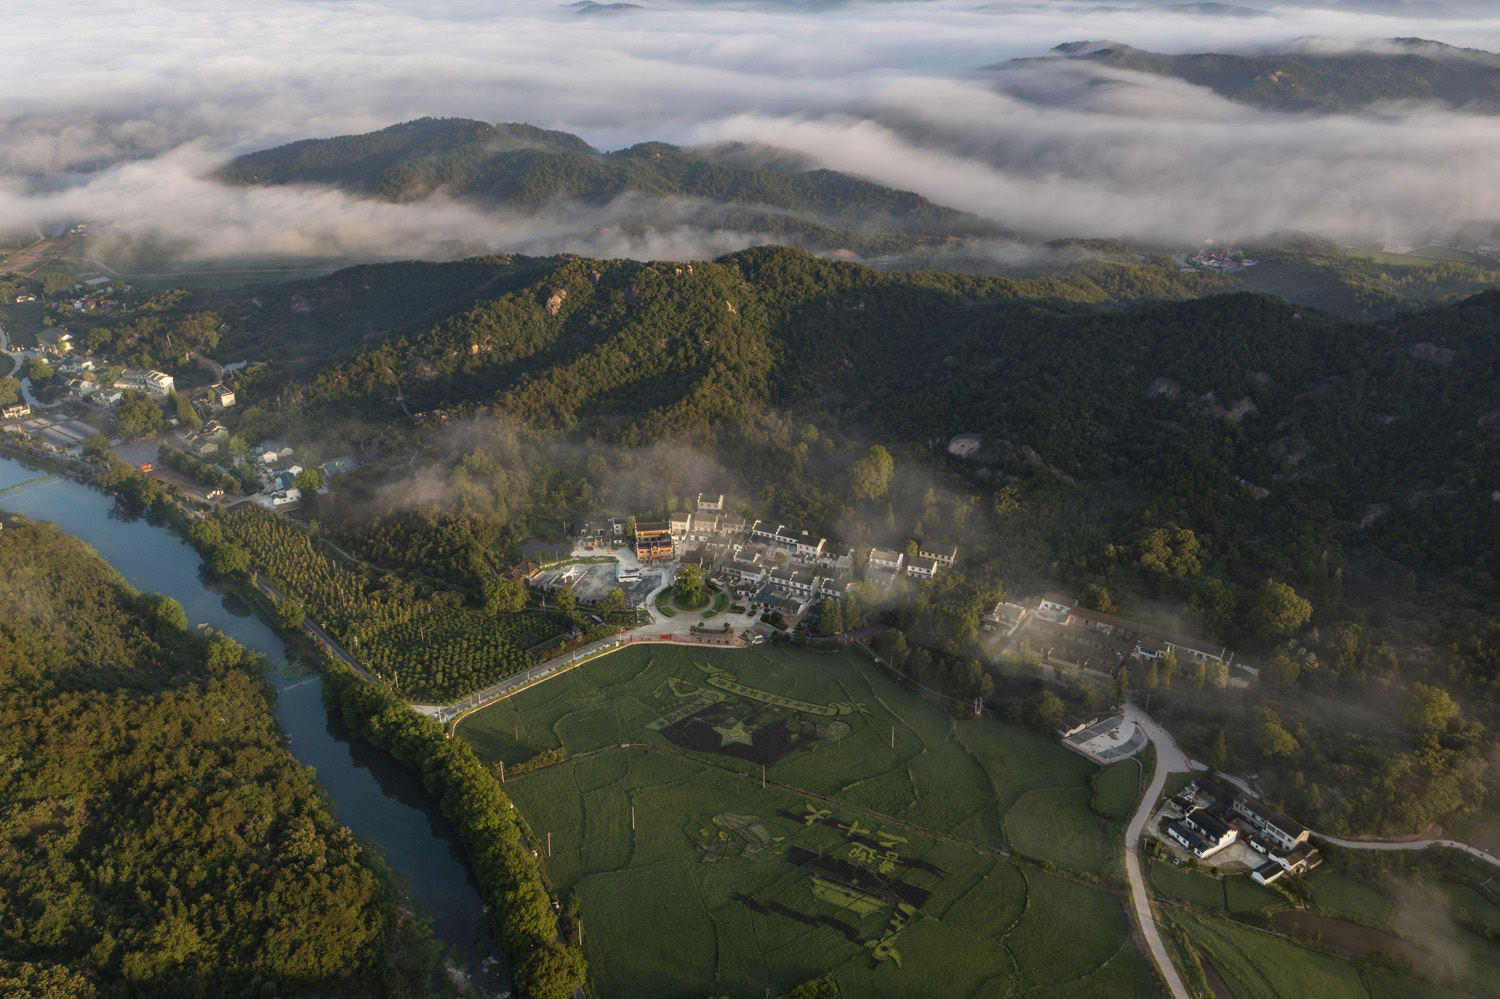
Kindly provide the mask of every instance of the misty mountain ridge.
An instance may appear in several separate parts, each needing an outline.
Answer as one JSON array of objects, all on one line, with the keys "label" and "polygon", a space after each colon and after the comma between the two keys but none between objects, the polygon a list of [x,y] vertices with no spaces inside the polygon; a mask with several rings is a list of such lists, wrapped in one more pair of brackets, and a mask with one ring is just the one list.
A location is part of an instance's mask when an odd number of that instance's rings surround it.
[{"label": "misty mountain ridge", "polygon": [[767,234],[776,240],[816,250],[850,249],[868,255],[908,253],[924,243],[943,245],[950,237],[1009,236],[999,223],[932,203],[925,198],[829,170],[811,169],[807,159],[789,151],[736,143],[690,149],[653,141],[610,153],[598,151],[576,135],[520,124],[491,124],[474,120],[423,118],[366,134],[304,140],[234,158],[216,176],[226,183],[244,185],[314,184],[333,187],[361,196],[405,204],[439,196],[515,212],[535,213],[565,202],[601,208],[628,198],[626,227],[681,225],[686,204],[691,226]]},{"label": "misty mountain ridge", "polygon": [[1318,52],[1312,40],[1301,51],[1251,54],[1217,53],[1162,54],[1111,42],[1079,41],[1056,46],[1048,56],[1016,60],[993,67],[997,71],[1059,59],[1094,62],[1109,67],[1167,77],[1208,88],[1234,102],[1280,111],[1334,113],[1356,111],[1387,102],[1431,102],[1471,114],[1500,114],[1500,56],[1483,50],[1461,48],[1419,38],[1396,38],[1379,43],[1364,51]]}]

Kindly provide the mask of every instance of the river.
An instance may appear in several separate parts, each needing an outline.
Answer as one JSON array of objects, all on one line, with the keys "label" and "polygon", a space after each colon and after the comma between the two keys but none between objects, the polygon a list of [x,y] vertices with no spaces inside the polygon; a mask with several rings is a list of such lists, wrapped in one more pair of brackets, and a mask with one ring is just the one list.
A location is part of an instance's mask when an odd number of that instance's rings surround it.
[{"label": "river", "polygon": [[319,674],[284,680],[275,668],[287,660],[284,642],[235,595],[216,582],[183,537],[160,519],[127,515],[104,492],[0,455],[0,508],[40,520],[49,520],[89,544],[139,590],[169,595],[182,603],[191,625],[205,624],[266,655],[273,668],[267,676],[278,687],[277,716],[288,737],[290,751],[301,763],[315,769],[343,824],[382,852],[387,865],[405,881],[411,898],[433,925],[434,934],[449,947],[454,961],[485,995],[505,995],[509,987],[497,962],[484,960],[496,950],[489,934],[482,929],[483,901],[466,867],[457,834],[417,779],[386,754],[352,737],[340,720],[323,709]]}]

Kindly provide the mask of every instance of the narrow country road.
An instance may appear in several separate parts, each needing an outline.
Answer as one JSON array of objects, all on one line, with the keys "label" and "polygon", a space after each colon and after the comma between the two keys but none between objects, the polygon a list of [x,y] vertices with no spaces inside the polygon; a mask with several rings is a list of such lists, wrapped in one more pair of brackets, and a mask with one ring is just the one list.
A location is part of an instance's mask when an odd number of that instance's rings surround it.
[{"label": "narrow country road", "polygon": [[[365,681],[374,682],[375,678],[354,658],[308,617],[304,619],[303,626],[326,650],[352,667]],[[285,598],[275,587],[256,576],[255,585],[264,594],[278,603]]]},{"label": "narrow country road", "polygon": [[1492,865],[1500,867],[1500,859],[1485,851],[1462,842],[1444,839],[1423,839],[1408,841],[1369,841],[1349,840],[1322,833],[1313,832],[1312,836],[1342,848],[1368,850],[1419,850],[1434,846],[1441,846],[1462,851]]},{"label": "narrow country road", "polygon": [[[1152,781],[1126,831],[1126,867],[1135,917],[1153,958],[1174,999],[1188,999],[1188,993],[1178,971],[1171,962],[1153,915],[1138,847],[1151,812],[1164,787],[1168,774],[1205,770],[1204,766],[1189,759],[1169,733],[1147,715],[1138,705],[1128,704],[1123,713],[1148,736],[1157,751],[1157,763]],[[1499,868],[1500,858],[1465,843],[1444,839],[1426,839],[1407,841],[1369,841],[1351,840],[1313,831],[1311,836],[1342,848],[1366,850],[1420,850],[1432,846],[1442,846],[1462,851]],[[1241,779],[1221,773],[1219,778],[1248,792],[1249,788]]]},{"label": "narrow country road", "polygon": [[1126,869],[1134,914],[1151,956],[1174,999],[1189,999],[1189,993],[1169,955],[1152,912],[1150,895],[1146,887],[1139,846],[1148,819],[1164,788],[1168,773],[1192,770],[1191,763],[1168,734],[1136,705],[1128,703],[1123,714],[1142,730],[1156,747],[1157,760],[1152,782],[1144,792],[1141,803],[1128,825],[1125,836]]}]

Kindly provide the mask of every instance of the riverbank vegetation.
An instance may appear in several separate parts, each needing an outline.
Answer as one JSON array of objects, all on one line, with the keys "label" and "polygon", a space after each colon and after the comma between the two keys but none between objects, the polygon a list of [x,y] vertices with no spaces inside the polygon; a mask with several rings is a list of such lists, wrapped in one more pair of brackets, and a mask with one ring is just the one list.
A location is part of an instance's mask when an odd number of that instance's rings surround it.
[{"label": "riverbank vegetation", "polygon": [[498,929],[519,994],[527,999],[569,999],[585,984],[586,965],[580,948],[559,940],[559,906],[543,880],[534,836],[527,840],[517,814],[495,778],[464,741],[446,739],[440,725],[414,711],[390,685],[366,683],[345,664],[332,660],[325,669],[323,696],[329,708],[338,711],[355,734],[395,757],[399,762],[421,776],[424,786],[439,802],[444,815],[453,822],[469,856],[469,865]]},{"label": "riverbank vegetation", "polygon": [[0,760],[0,807],[7,846],[0,853],[0,990],[7,994],[87,997],[290,996],[424,996],[434,954],[421,926],[396,904],[396,887],[327,809],[314,777],[285,751],[257,658],[223,635],[194,633],[176,600],[136,592],[90,549],[52,526],[5,514],[0,536]]}]

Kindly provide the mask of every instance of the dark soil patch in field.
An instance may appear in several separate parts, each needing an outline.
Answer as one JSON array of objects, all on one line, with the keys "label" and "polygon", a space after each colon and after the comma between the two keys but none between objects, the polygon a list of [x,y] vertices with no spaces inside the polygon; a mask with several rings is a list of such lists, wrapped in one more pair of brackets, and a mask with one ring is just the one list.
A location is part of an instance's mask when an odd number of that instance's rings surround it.
[{"label": "dark soil patch in field", "polygon": [[1367,927],[1338,918],[1290,910],[1273,913],[1270,918],[1276,928],[1300,938],[1316,933],[1320,935],[1316,939],[1324,945],[1357,957],[1367,958],[1375,952],[1396,952],[1410,959],[1419,970],[1441,970],[1443,964],[1425,949],[1408,940],[1391,933]]},{"label": "dark soil patch in field", "polygon": [[1216,999],[1237,999],[1233,991],[1211,962],[1202,959],[1200,963],[1210,988]]}]

